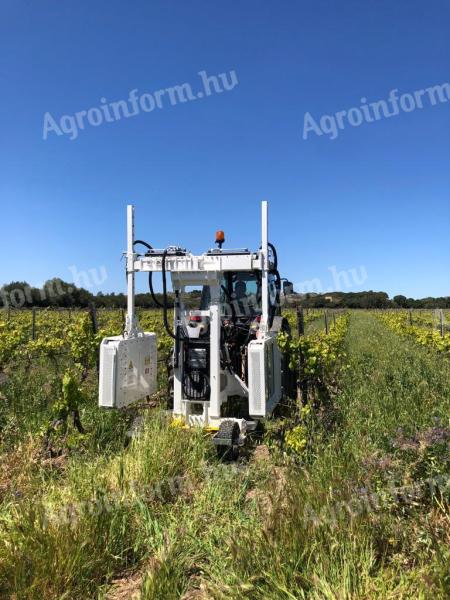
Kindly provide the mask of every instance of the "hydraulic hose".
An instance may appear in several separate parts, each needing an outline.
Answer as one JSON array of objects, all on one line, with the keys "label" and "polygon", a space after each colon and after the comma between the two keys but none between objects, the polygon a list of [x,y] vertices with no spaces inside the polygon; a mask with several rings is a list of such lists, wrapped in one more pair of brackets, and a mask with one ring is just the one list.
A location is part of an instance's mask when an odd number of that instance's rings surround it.
[{"label": "hydraulic hose", "polygon": [[281,289],[281,279],[280,275],[278,271],[278,259],[277,252],[275,247],[272,243],[268,242],[268,247],[272,251],[273,259],[273,266],[270,268],[269,273],[275,276],[276,298],[275,306],[272,306],[269,312],[269,326],[272,326],[274,315],[275,317],[277,307],[279,304]]},{"label": "hydraulic hose", "polygon": [[271,270],[271,272],[273,272],[277,271],[278,264],[278,260],[277,253],[275,246],[271,243],[269,241],[268,246],[271,250],[272,250],[274,262],[274,264]]},{"label": "hydraulic hose", "polygon": [[149,250],[153,250],[153,247],[149,244],[146,242],[142,240],[135,240],[134,243],[134,245],[139,244],[144,246]]},{"label": "hydraulic hose", "polygon": [[[154,272],[150,271],[148,277],[148,283],[151,296],[153,301],[158,308],[163,308],[163,304],[161,304],[154,293],[152,275],[153,277],[153,273]],[[146,242],[142,240],[137,240],[133,243],[136,244],[140,244],[144,246],[149,250],[153,250],[152,246]]]},{"label": "hydraulic hose", "polygon": [[151,296],[154,302],[158,308],[163,308],[163,304],[160,303],[155,294],[153,289],[152,276],[153,274],[150,270],[148,280]]},{"label": "hydraulic hose", "polygon": [[[269,272],[273,272],[277,271],[278,265],[278,259],[277,252],[275,247],[272,243],[268,242],[268,249],[269,247],[272,251],[273,257],[273,266],[270,270]],[[260,251],[262,248],[262,244],[260,247]]]},{"label": "hydraulic hose", "polygon": [[271,272],[275,277],[275,281],[276,295],[275,304],[271,308],[269,317],[270,321],[269,325],[272,326],[273,320],[276,314],[277,309],[280,303],[281,285],[281,278],[278,270],[273,269]]},{"label": "hydraulic hose", "polygon": [[[163,292],[163,303],[159,302],[154,292],[152,278],[153,272],[150,270],[148,279],[151,296],[156,306],[163,309],[163,316],[164,326],[169,336],[175,340],[175,350],[174,367],[178,367],[178,361],[180,338],[180,328],[178,325],[176,329],[176,334],[173,333],[168,320],[167,301],[167,291],[166,268],[166,258],[169,251],[164,250],[162,257],[162,270]],[[136,240],[133,244],[140,244],[147,248],[149,251],[153,250],[152,246],[143,240]],[[149,255],[150,251],[146,254]]]},{"label": "hydraulic hose", "polygon": [[162,258],[162,271],[163,293],[163,319],[165,328],[169,336],[178,341],[179,338],[178,333],[178,327],[177,330],[177,335],[175,335],[171,329],[168,321],[167,306],[167,292],[166,269],[166,264],[167,250],[164,250]]}]

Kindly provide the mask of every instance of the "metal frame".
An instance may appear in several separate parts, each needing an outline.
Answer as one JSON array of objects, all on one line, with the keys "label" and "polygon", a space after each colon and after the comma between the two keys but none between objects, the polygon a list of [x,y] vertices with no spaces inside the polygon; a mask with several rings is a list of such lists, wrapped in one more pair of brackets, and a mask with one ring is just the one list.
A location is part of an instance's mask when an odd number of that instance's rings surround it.
[{"label": "metal frame", "polygon": [[[241,395],[248,396],[248,387],[236,375],[234,379],[228,375],[227,390],[221,389],[220,345],[221,327],[220,302],[220,284],[223,273],[231,271],[261,271],[262,312],[258,337],[263,340],[273,336],[268,332],[269,314],[268,283],[269,277],[268,230],[268,202],[263,200],[261,208],[261,248],[255,253],[243,250],[232,251],[222,250],[213,250],[200,255],[194,255],[188,252],[181,255],[168,253],[165,260],[165,271],[171,275],[173,289],[182,292],[186,286],[209,285],[211,289],[210,322],[210,401],[191,401],[183,397],[182,374],[182,364],[174,369],[174,414],[184,416],[188,424],[199,424],[218,429],[221,421],[220,408],[225,396],[234,387]],[[134,207],[130,204],[127,208],[127,312],[125,330],[125,337],[133,337],[141,333],[135,312],[135,272],[161,272],[163,259],[161,255],[163,251],[156,250],[145,256],[138,256],[134,251]],[[174,327],[183,322],[186,315],[182,305],[176,302],[174,314]],[[203,415],[191,414],[192,404],[203,404]]]}]

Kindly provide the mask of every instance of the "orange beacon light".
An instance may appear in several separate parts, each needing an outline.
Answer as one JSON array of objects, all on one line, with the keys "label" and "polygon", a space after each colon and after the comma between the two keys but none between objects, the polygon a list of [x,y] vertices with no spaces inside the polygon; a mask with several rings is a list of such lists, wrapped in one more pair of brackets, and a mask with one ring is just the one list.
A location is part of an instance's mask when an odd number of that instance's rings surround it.
[{"label": "orange beacon light", "polygon": [[219,247],[221,249],[223,244],[225,241],[225,235],[223,231],[222,230],[218,230],[217,232],[216,230],[216,237],[215,242]]}]

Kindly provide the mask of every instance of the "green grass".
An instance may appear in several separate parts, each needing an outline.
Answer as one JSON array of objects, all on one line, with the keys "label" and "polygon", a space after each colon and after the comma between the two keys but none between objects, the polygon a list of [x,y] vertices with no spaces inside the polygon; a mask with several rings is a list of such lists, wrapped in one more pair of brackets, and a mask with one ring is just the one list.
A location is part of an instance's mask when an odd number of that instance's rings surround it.
[{"label": "green grass", "polygon": [[[410,485],[448,472],[448,448],[445,443],[408,448],[407,440],[438,426],[447,428],[450,399],[450,369],[448,363],[397,337],[368,315],[358,314],[352,316],[348,340],[348,369],[341,380],[342,391],[335,400],[335,429],[329,432],[316,426],[312,453],[301,469],[291,468],[287,476],[286,489],[272,514],[265,519],[261,532],[239,531],[241,540],[234,558],[220,574],[207,584],[218,598],[272,598],[446,598],[450,592],[448,570],[448,510],[441,495],[420,497],[410,504],[395,500],[390,493],[390,482],[400,485]],[[376,512],[361,501],[360,488],[367,488],[376,494],[381,506]]]},{"label": "green grass", "polygon": [[[306,451],[295,460],[276,452],[269,456],[260,453],[234,466],[218,463],[208,437],[201,432],[173,428],[162,411],[146,413],[142,431],[127,445],[126,431],[131,419],[94,409],[96,386],[92,381],[81,414],[88,433],[74,442],[61,470],[45,463],[39,455],[38,417],[28,414],[26,395],[46,412],[45,393],[36,385],[43,373],[10,379],[4,392],[19,402],[13,412],[2,412],[9,427],[8,444],[2,456],[17,466],[13,484],[0,505],[0,598],[26,599],[74,599],[107,597],[112,579],[127,573],[138,573],[143,600],[177,599],[188,593],[197,598],[274,600],[300,598],[326,599],[447,598],[450,592],[448,506],[442,490],[425,485],[415,498],[395,497],[392,486],[408,487],[449,474],[448,447],[450,392],[450,362],[396,335],[367,313],[352,313],[347,340],[347,367],[340,373],[339,390],[327,404],[315,407],[309,425],[309,440]],[[13,433],[23,424],[21,453],[13,444]]]}]

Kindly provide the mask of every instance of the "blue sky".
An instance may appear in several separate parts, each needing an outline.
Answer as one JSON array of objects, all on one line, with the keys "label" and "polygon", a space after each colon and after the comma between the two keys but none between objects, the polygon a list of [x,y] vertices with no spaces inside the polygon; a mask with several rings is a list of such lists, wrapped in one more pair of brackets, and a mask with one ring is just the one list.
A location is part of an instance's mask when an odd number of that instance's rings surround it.
[{"label": "blue sky", "polygon": [[[282,274],[299,283],[318,278],[324,290],[335,288],[332,271],[358,271],[344,291],[371,289],[415,297],[450,294],[449,192],[450,188],[450,101],[355,127],[347,124],[336,139],[313,133],[302,139],[305,112],[315,119],[360,106],[363,96],[370,102],[387,98],[393,88],[401,95],[450,81],[450,5],[446,0],[418,1],[254,1],[95,1],[3,0],[0,7],[0,76],[1,80],[0,191],[2,221],[0,283],[23,279],[37,285],[55,275],[71,281],[71,270],[106,269],[107,278],[99,287],[104,291],[124,291],[122,252],[125,248],[125,207],[128,202],[136,205],[136,234],[158,247],[176,243],[199,253],[212,246],[215,229],[225,229],[228,246],[257,248],[260,240],[260,200],[270,200],[271,239],[278,247]],[[106,103],[127,99],[131,89],[149,93],[188,82],[195,91],[200,87],[199,71],[212,75],[234,71],[239,82],[230,91],[164,107],[96,127],[87,125],[75,140],[51,131],[43,141],[44,114],[49,112],[55,120]]]}]

